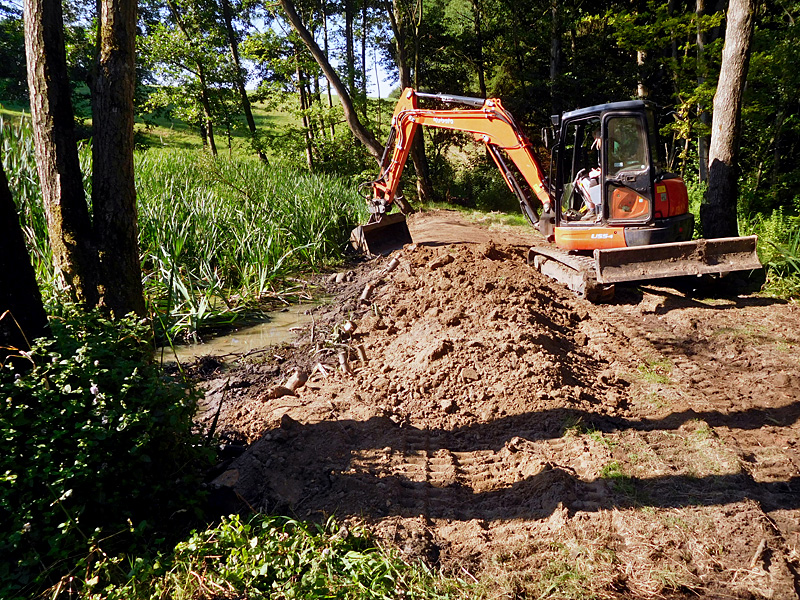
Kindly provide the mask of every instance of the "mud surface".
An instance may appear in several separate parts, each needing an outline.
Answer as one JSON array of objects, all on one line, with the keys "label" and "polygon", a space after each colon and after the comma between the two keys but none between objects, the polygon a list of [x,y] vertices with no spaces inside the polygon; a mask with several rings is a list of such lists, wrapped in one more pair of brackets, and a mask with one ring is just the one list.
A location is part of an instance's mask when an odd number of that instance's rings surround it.
[{"label": "mud surface", "polygon": [[[220,509],[283,512],[311,519],[336,518],[364,522],[413,560],[421,558],[451,574],[483,583],[486,597],[651,598],[655,597],[796,598],[800,589],[800,450],[797,446],[800,410],[800,306],[753,295],[739,296],[717,285],[694,291],[689,285],[618,287],[614,303],[595,307],[528,268],[524,259],[534,233],[483,227],[446,211],[413,216],[410,226],[416,244],[323,281],[335,303],[315,310],[312,323],[291,346],[268,349],[239,368],[222,371],[206,360],[201,426],[209,427],[219,408],[217,431],[227,442],[230,459],[220,465],[213,486]],[[308,374],[308,380],[291,394],[295,370]]]}]

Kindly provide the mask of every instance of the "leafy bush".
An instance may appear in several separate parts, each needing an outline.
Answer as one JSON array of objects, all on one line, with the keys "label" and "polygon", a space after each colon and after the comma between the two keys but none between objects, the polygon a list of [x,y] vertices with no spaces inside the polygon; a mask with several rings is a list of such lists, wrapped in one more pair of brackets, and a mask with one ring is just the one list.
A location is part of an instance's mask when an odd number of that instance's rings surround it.
[{"label": "leafy bush", "polygon": [[689,204],[689,210],[694,216],[694,226],[693,239],[702,238],[702,230],[700,218],[700,207],[705,197],[707,190],[707,184],[694,179],[686,181]]},{"label": "leafy bush", "polygon": [[763,291],[781,297],[800,296],[800,216],[787,214],[782,207],[772,211],[768,216],[759,213],[746,220],[740,220],[740,230],[743,235],[759,235],[758,249],[759,257],[767,270],[767,281]]},{"label": "leafy bush", "polygon": [[2,436],[0,444],[0,597],[9,598],[24,592],[37,592],[74,568],[76,560],[102,545],[104,551],[138,547],[147,537],[169,525],[186,524],[199,505],[197,468],[210,458],[190,430],[196,397],[174,382],[164,381],[149,360],[148,328],[135,319],[107,320],[98,313],[80,314],[68,307],[63,317],[51,320],[53,338],[38,341],[29,355],[31,367],[22,373],[9,363],[0,369],[0,389]]},{"label": "leafy bush", "polygon": [[120,567],[118,558],[99,563],[94,576],[88,577],[84,586],[94,588],[93,600],[133,600],[155,598],[334,598],[347,599],[366,598],[387,599],[401,598],[438,599],[476,597],[465,593],[468,587],[461,581],[444,579],[421,564],[409,565],[393,553],[381,549],[362,531],[351,532],[330,520],[325,526],[315,526],[284,517],[256,516],[245,522],[234,516],[202,532],[193,532],[191,536],[177,545],[171,554],[163,554],[152,560],[138,559],[133,561],[124,583],[99,587],[96,582],[106,578],[101,572]]}]

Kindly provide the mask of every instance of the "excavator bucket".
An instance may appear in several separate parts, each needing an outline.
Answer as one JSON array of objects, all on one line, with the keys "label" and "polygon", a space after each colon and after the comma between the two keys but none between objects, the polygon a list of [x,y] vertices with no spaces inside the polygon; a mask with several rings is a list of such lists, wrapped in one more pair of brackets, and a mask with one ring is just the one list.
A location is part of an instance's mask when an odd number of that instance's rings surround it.
[{"label": "excavator bucket", "polygon": [[756,236],[730,238],[706,239],[594,251],[597,275],[597,281],[602,284],[691,275],[715,274],[758,269],[762,266],[756,254]]},{"label": "excavator bucket", "polygon": [[384,215],[376,222],[359,226],[351,232],[350,241],[352,246],[358,250],[368,255],[382,255],[387,254],[408,244],[413,242],[406,221],[405,216],[401,213],[394,213],[389,215]]}]

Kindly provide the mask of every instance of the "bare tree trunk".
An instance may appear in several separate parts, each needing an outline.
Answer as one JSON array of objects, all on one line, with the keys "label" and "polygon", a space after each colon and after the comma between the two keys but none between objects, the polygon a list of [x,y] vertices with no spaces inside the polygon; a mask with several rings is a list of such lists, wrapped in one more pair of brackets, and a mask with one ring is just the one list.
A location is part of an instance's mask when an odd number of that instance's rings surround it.
[{"label": "bare tree trunk", "polygon": [[637,97],[644,100],[649,94],[649,90],[645,82],[644,69],[646,57],[647,56],[645,51],[639,50],[637,53],[637,71],[638,75],[637,90]]},{"label": "bare tree trunk", "polygon": [[487,94],[485,76],[484,53],[483,49],[482,8],[479,0],[472,0],[474,15],[474,33],[476,38],[477,54],[476,58],[478,79],[480,93],[482,98],[486,98]]},{"label": "bare tree trunk", "polygon": [[309,31],[302,22],[291,0],[279,0],[284,10],[290,23],[309,50],[315,60],[339,96],[347,123],[354,135],[367,149],[379,163],[384,149],[372,133],[360,121],[358,115],[354,108],[351,97],[338,75],[329,62]]},{"label": "bare tree trunk", "polygon": [[[203,107],[206,119],[206,131],[210,148],[213,156],[217,156],[217,151],[214,134],[213,119],[211,105],[205,73],[205,69],[201,61],[196,63],[198,77],[201,89],[201,104]],[[192,38],[191,34],[187,31],[180,16],[178,9],[172,0],[166,0],[177,26],[187,41],[191,42]]]},{"label": "bare tree trunk", "polygon": [[[706,13],[705,4],[705,0],[696,0],[696,14],[698,21],[696,41],[697,47],[698,69],[698,85],[702,85],[705,81],[707,69],[705,67],[705,49],[706,37],[700,25],[700,18]],[[706,182],[708,178],[708,151],[710,140],[710,136],[703,132],[698,136],[698,176],[700,182]],[[700,116],[700,120],[704,125],[708,125],[710,120],[708,112],[700,105],[697,106]]]},{"label": "bare tree trunk", "polygon": [[368,14],[367,7],[367,0],[362,0],[362,25],[361,48],[361,69],[362,73],[361,88],[361,94],[363,98],[363,115],[366,120],[368,118],[367,87],[366,55],[367,47],[367,33],[368,27],[367,18]]},{"label": "bare tree trunk", "polygon": [[[407,27],[403,13],[401,0],[392,0],[392,4],[387,9],[395,39],[396,57],[400,78],[400,85],[401,89],[412,86],[411,70],[406,46],[408,42]],[[424,138],[421,132],[415,138],[410,152],[416,175],[416,183],[417,195],[421,201],[433,201],[435,196],[429,174],[428,166],[424,151]]]},{"label": "bare tree trunk", "polygon": [[61,3],[45,0],[24,0],[25,41],[31,114],[34,134],[36,158],[55,269],[58,276],[66,286],[74,300],[88,306],[94,306],[98,300],[98,266],[91,225],[82,179],[74,131],[74,117],[66,62]]},{"label": "bare tree trunk", "polygon": [[206,130],[210,149],[213,156],[217,156],[218,153],[215,141],[214,128],[211,104],[208,92],[208,88],[205,75],[205,70],[202,64],[198,63],[198,75],[201,87],[201,103],[203,107],[206,120]]},{"label": "bare tree trunk", "polygon": [[0,162],[0,364],[10,355],[16,354],[13,349],[29,350],[31,341],[48,333],[48,322],[29,256],[25,244],[16,208],[10,192],[5,174]]},{"label": "bare tree trunk", "polygon": [[550,60],[551,107],[554,114],[559,114],[561,111],[561,103],[560,92],[558,88],[558,83],[561,72],[561,57],[562,53],[561,42],[561,23],[560,8],[561,4],[559,0],[551,0],[551,37]]},{"label": "bare tree trunk", "polygon": [[222,12],[225,23],[232,58],[235,70],[235,84],[241,99],[242,107],[249,130],[251,134],[251,138],[256,145],[255,149],[260,160],[268,164],[267,158],[265,154],[257,144],[257,130],[253,115],[250,101],[246,89],[238,46],[238,39],[235,31],[233,27],[232,17],[232,13],[229,0],[221,0],[222,8]]},{"label": "bare tree trunk", "polygon": [[301,72],[299,59],[300,49],[296,47],[295,51],[297,84],[300,106],[302,114],[302,123],[304,130],[304,135],[307,164],[309,171],[313,171],[314,165],[312,146],[312,138],[310,126],[310,119],[308,113],[309,104],[306,92],[303,73]]},{"label": "bare tree trunk", "polygon": [[92,195],[95,231],[99,242],[99,253],[102,279],[101,302],[117,317],[133,312],[140,316],[145,315],[138,241],[137,208],[133,158],[134,139],[133,124],[134,119],[135,55],[137,0],[103,0],[99,17],[100,39],[92,97],[93,119],[93,172]]},{"label": "bare tree trunk", "polygon": [[[715,41],[722,35],[724,30],[721,26],[714,27],[707,33],[702,30],[699,24],[699,18],[708,14],[707,0],[696,0],[696,14],[698,18],[698,25],[696,42],[697,46],[698,78],[698,85],[702,85],[708,76],[708,67],[705,55],[705,46]],[[701,127],[701,132],[698,136],[698,149],[699,179],[702,183],[708,180],[709,148],[712,136]],[[707,107],[698,104],[699,121],[706,127],[711,126],[711,114]],[[724,10],[727,0],[717,0],[712,13],[716,13]]]},{"label": "bare tree trunk", "polygon": [[731,0],[727,15],[727,26],[718,86],[714,99],[711,143],[709,151],[709,185],[706,201],[701,207],[701,221],[705,237],[716,238],[737,235],[738,156],[741,108],[743,91],[749,64],[750,50],[754,27],[755,0]]},{"label": "bare tree trunk", "polygon": [[[322,16],[323,30],[324,54],[326,61],[329,61],[328,32],[326,5],[326,1],[322,0]],[[332,108],[333,105],[332,100],[331,85],[330,80],[326,79],[328,108]],[[331,115],[329,124],[330,130],[330,136],[332,140],[335,139],[335,124]]]},{"label": "bare tree trunk", "polygon": [[347,77],[348,90],[353,97],[355,94],[355,68],[354,39],[353,25],[354,19],[354,8],[353,4],[354,0],[344,0],[345,26],[345,65]]}]

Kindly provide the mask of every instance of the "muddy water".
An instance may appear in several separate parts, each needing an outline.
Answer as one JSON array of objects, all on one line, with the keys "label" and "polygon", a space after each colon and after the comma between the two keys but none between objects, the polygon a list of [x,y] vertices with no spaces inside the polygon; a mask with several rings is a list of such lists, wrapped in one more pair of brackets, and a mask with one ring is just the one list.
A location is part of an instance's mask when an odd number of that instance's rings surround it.
[{"label": "muddy water", "polygon": [[216,356],[228,361],[251,351],[294,340],[298,329],[311,322],[312,317],[310,313],[315,304],[308,303],[292,306],[281,310],[268,313],[266,321],[240,327],[217,336],[208,338],[202,343],[176,345],[174,351],[168,347],[157,350],[157,358],[163,354],[165,363],[174,362],[176,357],[182,363],[190,362],[202,356]]}]

